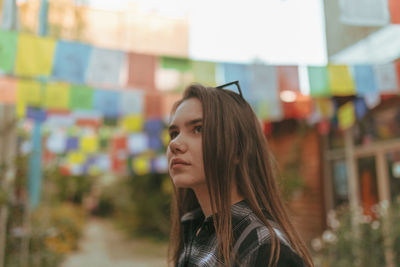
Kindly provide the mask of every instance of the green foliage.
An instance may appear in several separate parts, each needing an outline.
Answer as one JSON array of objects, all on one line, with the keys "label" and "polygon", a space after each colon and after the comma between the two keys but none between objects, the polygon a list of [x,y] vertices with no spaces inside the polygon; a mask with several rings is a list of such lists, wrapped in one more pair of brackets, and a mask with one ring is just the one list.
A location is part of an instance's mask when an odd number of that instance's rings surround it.
[{"label": "green foliage", "polygon": [[91,185],[91,181],[85,177],[69,177],[63,176],[58,173],[57,168],[44,170],[41,201],[37,209],[28,211],[27,194],[27,156],[18,156],[15,163],[17,172],[13,185],[13,197],[7,202],[9,214],[7,223],[6,252],[5,266],[15,267],[20,266],[42,267],[59,266],[65,255],[77,249],[78,240],[81,236],[82,230],[85,220],[85,213],[80,204],[85,192]]},{"label": "green foliage", "polygon": [[348,207],[343,207],[336,211],[331,211],[328,216],[329,229],[324,232],[321,238],[314,239],[311,244],[314,256],[314,262],[316,266],[366,266],[370,267],[381,266],[388,266],[385,255],[393,253],[395,266],[400,266],[400,227],[397,226],[400,219],[400,201],[396,201],[389,208],[387,203],[383,202],[373,208],[374,216],[363,215],[361,208],[351,212]]},{"label": "green foliage", "polygon": [[304,147],[304,141],[307,130],[306,126],[302,125],[298,130],[298,135],[295,140],[292,147],[290,152],[286,156],[287,158],[281,167],[281,177],[278,176],[279,180],[279,184],[282,192],[282,196],[287,202],[295,197],[296,193],[300,192],[305,189],[305,184],[304,179],[302,176],[301,168],[302,164],[302,150]]},{"label": "green foliage", "polygon": [[118,225],[133,236],[148,236],[163,240],[168,238],[170,223],[169,215],[170,211],[171,187],[169,179],[166,175],[158,174],[148,174],[148,175],[128,177],[122,179],[105,189],[101,197],[105,201],[110,201],[114,212],[114,218],[116,218]]}]

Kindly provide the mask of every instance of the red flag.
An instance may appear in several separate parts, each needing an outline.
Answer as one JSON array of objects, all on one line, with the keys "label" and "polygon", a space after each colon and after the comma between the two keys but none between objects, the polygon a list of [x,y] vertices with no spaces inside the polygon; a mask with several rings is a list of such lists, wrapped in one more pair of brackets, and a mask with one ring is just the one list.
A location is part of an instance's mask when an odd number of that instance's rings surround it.
[{"label": "red flag", "polygon": [[398,0],[389,0],[389,6],[391,18],[391,23],[394,24],[400,24],[400,1]]},{"label": "red flag", "polygon": [[136,88],[152,90],[155,88],[155,73],[157,64],[157,60],[156,56],[150,55],[141,54],[133,53],[129,53],[128,58],[129,62],[128,73],[128,86]]},{"label": "red flag", "polygon": [[296,66],[278,66],[277,69],[279,91],[281,92],[287,90],[297,92],[299,92],[299,84],[298,67]]}]

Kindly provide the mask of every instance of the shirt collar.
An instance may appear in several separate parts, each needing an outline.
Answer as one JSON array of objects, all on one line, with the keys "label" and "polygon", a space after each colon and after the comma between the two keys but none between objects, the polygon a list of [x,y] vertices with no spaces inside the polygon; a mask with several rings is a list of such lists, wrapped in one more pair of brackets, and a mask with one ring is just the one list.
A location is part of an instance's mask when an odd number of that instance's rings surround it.
[{"label": "shirt collar", "polygon": [[[231,210],[233,220],[237,222],[244,218],[252,212],[252,211],[248,206],[245,200],[242,200],[232,205]],[[212,216],[205,217],[200,207],[195,209],[184,214],[181,218],[181,223],[184,223],[200,219],[204,219],[207,221],[212,220]]]}]

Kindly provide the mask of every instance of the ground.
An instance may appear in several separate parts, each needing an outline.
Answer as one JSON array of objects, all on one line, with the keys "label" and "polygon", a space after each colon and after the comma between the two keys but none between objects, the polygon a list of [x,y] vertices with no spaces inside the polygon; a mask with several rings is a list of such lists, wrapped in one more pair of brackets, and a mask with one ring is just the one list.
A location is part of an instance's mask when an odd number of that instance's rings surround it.
[{"label": "ground", "polygon": [[91,219],[87,224],[84,231],[84,235],[79,245],[80,250],[68,256],[61,267],[86,267],[90,266],[103,267],[158,267],[167,266],[166,259],[167,247],[166,243],[157,242],[146,239],[129,239],[121,232],[111,225],[109,221],[98,219]]}]

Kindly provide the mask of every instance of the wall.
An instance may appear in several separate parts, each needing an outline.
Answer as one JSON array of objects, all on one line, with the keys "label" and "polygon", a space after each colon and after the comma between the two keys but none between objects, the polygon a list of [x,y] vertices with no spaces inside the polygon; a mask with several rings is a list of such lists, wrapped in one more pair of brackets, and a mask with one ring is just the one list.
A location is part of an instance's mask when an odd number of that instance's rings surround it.
[{"label": "wall", "polygon": [[[299,177],[305,182],[303,186],[293,194],[288,204],[289,211],[295,225],[305,241],[309,244],[311,239],[321,235],[326,226],[325,221],[324,198],[322,180],[322,162],[320,152],[320,146],[318,132],[314,129],[309,128],[302,134],[298,124],[291,122],[284,122],[277,124],[278,126],[271,135],[267,137],[268,141],[277,161],[280,175],[284,175],[284,168],[294,159],[298,161],[299,167]],[[299,144],[299,150],[294,149]]]}]

